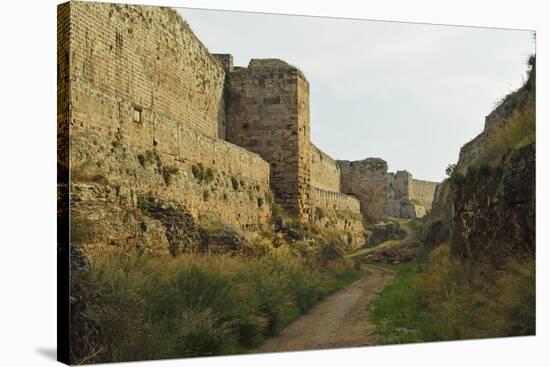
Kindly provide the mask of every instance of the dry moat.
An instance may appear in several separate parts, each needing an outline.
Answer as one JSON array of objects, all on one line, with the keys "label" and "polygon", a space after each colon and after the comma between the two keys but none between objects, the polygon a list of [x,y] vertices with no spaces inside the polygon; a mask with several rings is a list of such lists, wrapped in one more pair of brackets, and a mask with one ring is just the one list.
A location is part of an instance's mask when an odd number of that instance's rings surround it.
[{"label": "dry moat", "polygon": [[[441,183],[417,179],[408,171],[390,172],[382,156],[348,161],[329,156],[311,142],[310,99],[308,81],[301,70],[280,59],[252,59],[247,66],[234,66],[232,54],[211,54],[178,13],[169,8],[76,2],[61,4],[58,9],[58,188],[60,229],[70,229],[70,235],[60,237],[60,259],[71,259],[70,300],[62,300],[71,310],[70,348],[59,352],[73,363],[85,363],[370,345],[375,344],[533,334],[534,322],[530,277],[534,275],[535,231],[535,137],[534,133],[535,61],[532,57],[527,83],[509,96],[487,117],[484,132],[461,149],[458,165],[449,168],[449,178]],[[433,305],[457,306],[456,316],[469,312],[475,293],[480,292],[478,328],[462,326],[463,319],[453,319],[454,325],[441,326],[450,316]],[[506,284],[525,283],[526,293],[508,297]],[[451,300],[439,291],[452,282],[461,291]],[[472,290],[469,276],[479,279],[483,285]],[[491,299],[481,297],[485,288],[493,288]],[[502,318],[494,321],[494,310],[501,312]]]}]

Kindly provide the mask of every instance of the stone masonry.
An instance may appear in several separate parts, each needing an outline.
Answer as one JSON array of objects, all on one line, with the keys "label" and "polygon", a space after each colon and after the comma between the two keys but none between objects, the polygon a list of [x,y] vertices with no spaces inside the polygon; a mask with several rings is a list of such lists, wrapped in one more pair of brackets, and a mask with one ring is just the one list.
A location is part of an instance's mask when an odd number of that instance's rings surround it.
[{"label": "stone masonry", "polygon": [[[253,229],[269,219],[272,198],[289,213],[307,221],[320,221],[324,225],[347,231],[357,246],[361,244],[364,220],[377,221],[383,218],[388,188],[387,163],[380,158],[371,158],[356,162],[336,161],[310,142],[309,82],[299,69],[279,59],[252,59],[247,67],[234,66],[231,54],[211,54],[177,13],[170,8],[81,2],[70,2],[58,6],[58,169],[61,185],[66,181],[70,169],[74,211],[100,226],[111,220],[112,236],[104,242],[127,242],[136,236],[129,233],[139,226],[151,228],[150,238],[161,238],[155,223],[135,215],[130,222],[119,209],[136,210],[140,205],[140,197],[155,197],[187,208],[195,218],[212,214],[242,229]],[[87,222],[85,228],[92,228],[94,224]]]},{"label": "stone masonry", "polygon": [[387,163],[383,160],[379,158],[370,158],[358,161],[337,161],[341,171],[342,182],[341,183],[342,192],[346,194],[355,196],[360,202],[361,213],[370,221],[378,221],[383,219],[385,207],[387,187]]},{"label": "stone masonry", "polygon": [[435,182],[413,179],[413,175],[404,170],[387,174],[388,183],[387,198],[385,211],[386,215],[390,216],[406,218],[415,218],[424,216],[431,208],[436,188],[439,183]]},{"label": "stone masonry", "polygon": [[[122,229],[112,232],[111,242],[120,243],[134,235],[127,217],[112,214],[108,205],[96,205],[91,194],[79,201],[80,192],[108,192],[106,186],[113,188],[108,202],[98,194],[96,201],[127,207],[127,212],[136,208],[140,197],[153,196],[187,207],[196,218],[204,214],[212,214],[241,229],[251,229],[268,220],[270,215],[269,164],[256,154],[223,140],[225,136],[225,109],[223,95],[225,72],[217,58],[211,55],[174,10],[166,8],[80,2],[71,2],[59,5],[58,20],[60,39],[58,47],[58,103],[59,167],[68,167],[70,158],[73,213],[81,213],[88,221],[86,227],[101,226],[103,221],[113,220],[113,227]],[[71,151],[63,151],[66,141],[70,140]]]},{"label": "stone masonry", "polygon": [[311,216],[309,192],[310,173],[309,151],[310,147],[309,114],[309,83],[298,69],[278,59],[252,59],[247,68],[226,68],[227,75],[226,90],[227,116],[226,135],[228,141],[258,154],[270,164],[270,182],[276,198],[289,213],[307,219]]}]

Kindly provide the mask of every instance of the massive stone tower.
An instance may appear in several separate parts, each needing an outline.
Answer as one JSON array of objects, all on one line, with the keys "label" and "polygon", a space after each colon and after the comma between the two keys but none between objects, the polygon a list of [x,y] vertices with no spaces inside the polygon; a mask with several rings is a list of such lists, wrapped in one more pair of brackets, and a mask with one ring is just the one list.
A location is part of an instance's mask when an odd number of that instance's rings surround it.
[{"label": "massive stone tower", "polygon": [[233,67],[230,55],[218,55],[226,69],[226,140],[258,154],[270,164],[270,182],[276,198],[289,213],[307,219],[311,217],[310,198],[310,124],[309,101],[309,83],[299,69],[277,59],[252,59],[247,68]]},{"label": "massive stone tower", "polygon": [[359,199],[361,212],[369,221],[378,221],[384,217],[384,212],[386,199],[387,183],[387,171],[388,167],[386,161],[379,158],[369,158],[359,161],[338,161],[341,171],[341,189],[343,193],[357,197]]}]

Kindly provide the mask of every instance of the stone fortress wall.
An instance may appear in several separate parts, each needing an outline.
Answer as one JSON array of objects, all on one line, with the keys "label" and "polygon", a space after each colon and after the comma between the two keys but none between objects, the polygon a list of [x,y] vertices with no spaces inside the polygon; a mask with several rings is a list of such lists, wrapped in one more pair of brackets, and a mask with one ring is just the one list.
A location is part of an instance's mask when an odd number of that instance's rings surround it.
[{"label": "stone fortress wall", "polygon": [[388,190],[387,163],[380,158],[371,158],[360,161],[336,161],[312,144],[310,138],[309,82],[299,69],[279,59],[252,59],[247,67],[234,66],[231,54],[211,54],[174,10],[161,7],[72,2],[58,6],[58,108],[58,140],[71,142],[71,152],[58,152],[60,172],[67,171],[70,156],[74,202],[73,211],[85,218],[95,218],[96,223],[112,222],[110,243],[124,241],[139,221],[128,222],[117,209],[107,210],[101,203],[107,202],[137,209],[142,197],[156,197],[185,206],[195,218],[212,214],[242,229],[253,229],[269,220],[272,199],[282,205],[289,214],[347,231],[354,245],[362,245],[363,219],[378,221],[384,217]]},{"label": "stone fortress wall", "polygon": [[[61,90],[70,101],[70,116],[59,115],[59,125],[70,127],[71,150],[70,155],[74,184],[104,183],[132,193],[134,200],[128,204],[136,206],[136,197],[152,195],[184,205],[196,216],[202,213],[211,213],[241,228],[250,228],[268,220],[270,213],[269,206],[264,204],[269,198],[269,164],[256,154],[221,139],[225,136],[225,110],[223,96],[225,73],[219,61],[211,55],[176,12],[167,8],[93,3],[71,2],[60,6],[59,24],[69,28],[69,39],[59,49],[59,78],[69,85]],[[89,199],[84,205],[91,206]]]},{"label": "stone fortress wall", "polygon": [[423,180],[413,179],[412,182],[412,189],[411,200],[415,201],[429,210],[431,208],[435,193],[438,182],[427,181]]},{"label": "stone fortress wall", "polygon": [[[307,219],[311,216],[309,197],[310,173],[309,154],[310,144],[309,121],[309,84],[301,72],[283,61],[275,59],[252,59],[247,68],[233,68],[230,61],[225,63],[227,75],[226,90],[227,115],[226,136],[228,141],[245,148],[260,155],[263,159],[270,163],[270,182],[276,198],[289,213]],[[230,55],[221,55],[222,60],[231,60]]]},{"label": "stone fortress wall", "polygon": [[178,14],[173,9],[148,6],[132,6],[78,2],[71,4],[71,76],[76,85],[83,88],[85,93],[99,93],[111,97],[123,106],[128,105],[146,115],[150,122],[167,119],[191,127],[208,136],[223,138],[225,133],[223,97],[224,73],[223,68],[194,34]]},{"label": "stone fortress wall", "polygon": [[227,140],[258,154],[270,164],[270,183],[276,199],[289,213],[310,221],[318,221],[322,224],[352,233],[354,245],[360,245],[363,237],[363,227],[357,199],[342,194],[340,190],[340,168],[333,159],[312,144],[310,140],[309,83],[300,70],[279,59],[252,59],[247,67],[234,67],[231,55],[225,54],[215,54],[226,69],[226,136]]},{"label": "stone fortress wall", "polygon": [[110,233],[104,242],[115,243],[127,242],[139,220],[123,218],[118,206],[136,210],[141,197],[152,196],[183,205],[197,218],[202,214],[212,214],[242,229],[250,229],[268,221],[273,190],[276,199],[291,213],[309,220],[316,220],[312,208],[321,207],[336,227],[352,231],[357,245],[361,245],[362,227],[357,200],[338,193],[339,177],[335,176],[335,165],[326,183],[320,166],[315,165],[313,175],[321,189],[311,185],[311,144],[309,136],[309,83],[299,70],[279,60],[252,60],[248,68],[233,68],[231,55],[211,55],[177,13],[168,8],[92,3],[71,2],[59,6],[58,21],[60,40],[58,52],[59,108],[58,123],[60,140],[71,140],[71,152],[59,152],[60,166],[68,166],[69,157],[72,176],[73,212],[83,218],[95,218],[85,224],[91,228],[105,226],[107,222],[112,228],[97,233]]},{"label": "stone fortress wall", "polygon": [[316,188],[328,191],[341,192],[341,175],[340,168],[336,161],[311,143],[310,155],[311,159],[311,185]]},{"label": "stone fortress wall", "polygon": [[431,208],[438,182],[434,182],[414,179],[412,175],[407,171],[403,170],[387,174],[388,189],[387,191],[385,212],[388,216],[408,218],[415,218],[424,216]]},{"label": "stone fortress wall", "polygon": [[509,125],[510,119],[516,111],[521,109],[530,103],[535,103],[536,90],[536,67],[532,67],[526,81],[521,88],[505,97],[500,103],[485,119],[484,130],[476,137],[461,147],[458,161],[455,170],[462,175],[466,174],[469,167],[482,156],[489,143],[494,140],[496,135],[498,134]]},{"label": "stone fortress wall", "polygon": [[380,221],[384,216],[387,187],[387,163],[383,160],[379,158],[368,158],[360,161],[337,161],[341,171],[341,191],[346,194],[356,197],[360,203],[361,213],[370,221]]}]

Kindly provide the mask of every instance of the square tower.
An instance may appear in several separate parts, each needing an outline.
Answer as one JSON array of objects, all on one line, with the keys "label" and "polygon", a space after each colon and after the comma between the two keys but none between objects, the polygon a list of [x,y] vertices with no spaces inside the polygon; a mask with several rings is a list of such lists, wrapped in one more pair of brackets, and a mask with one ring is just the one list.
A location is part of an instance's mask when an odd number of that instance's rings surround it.
[{"label": "square tower", "polygon": [[311,213],[309,201],[310,189],[310,124],[309,101],[309,83],[298,69],[279,59],[252,59],[247,68],[233,67],[231,71],[226,70],[227,76],[225,91],[226,115],[226,140],[258,154],[270,164],[271,171],[270,182],[276,199],[288,213],[298,216],[303,219],[309,219]]}]

